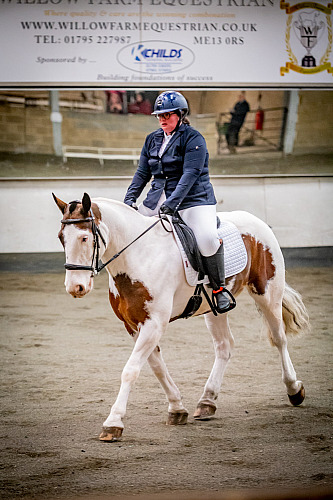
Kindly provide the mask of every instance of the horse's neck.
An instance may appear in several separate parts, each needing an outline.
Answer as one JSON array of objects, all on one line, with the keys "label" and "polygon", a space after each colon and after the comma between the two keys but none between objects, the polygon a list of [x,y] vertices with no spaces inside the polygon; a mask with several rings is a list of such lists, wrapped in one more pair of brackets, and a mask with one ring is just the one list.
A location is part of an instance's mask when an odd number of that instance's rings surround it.
[{"label": "horse's neck", "polygon": [[118,252],[130,243],[154,221],[149,218],[143,216],[133,209],[123,203],[113,200],[99,198],[99,199],[94,200],[100,209],[102,220],[101,218],[102,227],[105,227],[108,241],[106,255],[109,256],[109,254]]}]

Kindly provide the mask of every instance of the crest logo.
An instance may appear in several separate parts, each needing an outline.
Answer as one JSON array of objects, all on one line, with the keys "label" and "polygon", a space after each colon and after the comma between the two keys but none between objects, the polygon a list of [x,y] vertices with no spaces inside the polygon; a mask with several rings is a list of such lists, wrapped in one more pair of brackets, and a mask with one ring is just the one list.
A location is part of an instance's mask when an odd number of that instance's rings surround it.
[{"label": "crest logo", "polygon": [[282,77],[291,70],[304,74],[313,74],[326,70],[333,75],[333,69],[329,60],[332,49],[332,25],[331,12],[333,7],[333,3],[328,3],[327,7],[315,2],[309,1],[301,2],[291,6],[289,2],[281,0],[280,4],[280,8],[285,11],[288,16],[286,26],[286,48],[289,58],[284,67],[279,68]]}]

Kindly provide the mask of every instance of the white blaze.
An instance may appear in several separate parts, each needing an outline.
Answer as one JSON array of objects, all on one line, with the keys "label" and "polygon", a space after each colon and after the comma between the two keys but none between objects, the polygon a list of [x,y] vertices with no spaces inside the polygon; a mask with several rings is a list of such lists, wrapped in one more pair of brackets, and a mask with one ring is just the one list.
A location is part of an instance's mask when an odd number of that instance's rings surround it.
[{"label": "white blaze", "polygon": [[[68,225],[63,230],[66,259],[66,263],[85,266],[92,266],[93,247],[94,245],[92,232],[87,229],[80,229],[74,225]],[[93,280],[91,276],[91,271],[87,270],[66,270],[66,274],[65,283],[66,291],[75,297],[81,297],[92,290],[93,286]]]}]

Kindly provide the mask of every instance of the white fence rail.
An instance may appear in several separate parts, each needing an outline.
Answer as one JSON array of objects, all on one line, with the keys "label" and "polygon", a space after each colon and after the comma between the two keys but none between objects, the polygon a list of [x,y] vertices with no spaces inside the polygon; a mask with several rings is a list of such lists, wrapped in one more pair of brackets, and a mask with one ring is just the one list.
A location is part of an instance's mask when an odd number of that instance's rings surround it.
[{"label": "white fence rail", "polygon": [[140,158],[140,154],[141,150],[133,148],[107,148],[75,146],[68,146],[64,145],[62,148],[63,161],[66,163],[68,158],[84,158],[95,159],[99,160],[100,164],[104,166],[104,160],[133,160],[133,164],[137,166],[137,163]]}]

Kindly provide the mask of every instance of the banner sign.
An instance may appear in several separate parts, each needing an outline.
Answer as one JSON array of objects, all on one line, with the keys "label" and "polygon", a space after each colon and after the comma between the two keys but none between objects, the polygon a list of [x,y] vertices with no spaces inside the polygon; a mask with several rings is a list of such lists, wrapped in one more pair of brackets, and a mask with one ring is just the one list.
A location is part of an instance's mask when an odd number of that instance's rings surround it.
[{"label": "banner sign", "polygon": [[332,24],[333,1],[263,0],[0,0],[0,38],[1,48],[0,81],[2,87],[45,86],[124,88],[181,88],[194,87],[221,88],[237,86],[250,87],[333,87]]}]

